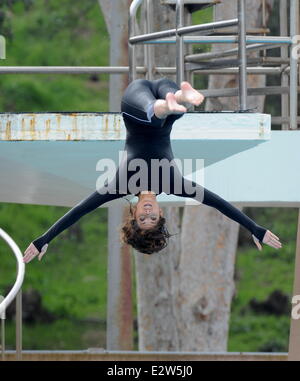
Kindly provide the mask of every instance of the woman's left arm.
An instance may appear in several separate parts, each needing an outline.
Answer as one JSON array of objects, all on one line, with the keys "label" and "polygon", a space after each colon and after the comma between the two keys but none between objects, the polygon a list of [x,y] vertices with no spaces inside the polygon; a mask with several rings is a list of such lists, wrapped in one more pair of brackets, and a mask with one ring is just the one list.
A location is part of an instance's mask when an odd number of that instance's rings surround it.
[{"label": "woman's left arm", "polygon": [[282,247],[278,237],[270,231],[259,225],[240,210],[224,199],[201,185],[182,176],[177,167],[175,167],[175,178],[181,186],[180,192],[174,192],[173,194],[183,197],[193,198],[205,205],[215,208],[228,217],[242,225],[252,233],[252,237],[258,249],[262,250],[261,242],[277,249]]},{"label": "woman's left arm", "polygon": [[278,237],[270,231],[261,226],[256,223],[245,214],[230,203],[214,193],[203,187],[203,199],[201,202],[206,205],[213,207],[217,209],[226,216],[242,225],[252,233],[252,237],[255,243],[259,250],[262,250],[261,244],[262,242],[270,246],[278,249],[282,246],[280,242]]}]

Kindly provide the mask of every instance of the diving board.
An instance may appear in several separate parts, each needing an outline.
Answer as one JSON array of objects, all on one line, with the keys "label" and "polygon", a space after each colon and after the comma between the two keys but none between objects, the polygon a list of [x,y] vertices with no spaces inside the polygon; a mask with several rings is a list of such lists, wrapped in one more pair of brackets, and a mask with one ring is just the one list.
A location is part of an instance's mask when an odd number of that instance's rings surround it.
[{"label": "diving board", "polygon": [[[63,112],[33,113],[0,113],[0,140],[36,141],[41,140],[59,141],[96,140],[124,140],[126,136],[126,130],[121,113]],[[192,139],[213,139],[264,140],[270,138],[271,122],[270,114],[223,111],[210,113],[206,112],[193,112],[187,113],[173,124],[172,139],[184,139],[188,136]]]},{"label": "diving board", "polygon": [[[119,151],[123,151],[126,132],[121,115],[117,113],[67,113],[0,113],[0,202],[10,202],[66,206],[71,207],[95,190],[96,179],[101,175],[96,170],[97,161],[104,158],[111,158],[117,165],[119,161]],[[271,119],[269,114],[249,113],[223,113],[188,113],[174,123],[171,135],[174,157],[181,159],[202,159],[204,164],[204,186],[231,202],[247,205],[277,205],[295,206],[300,204],[300,168],[299,131],[271,131]],[[162,205],[177,205],[198,204],[195,200],[163,194],[157,196]],[[124,201],[115,199],[115,203]],[[133,197],[133,203],[138,198]],[[108,202],[103,207],[109,206]]]}]

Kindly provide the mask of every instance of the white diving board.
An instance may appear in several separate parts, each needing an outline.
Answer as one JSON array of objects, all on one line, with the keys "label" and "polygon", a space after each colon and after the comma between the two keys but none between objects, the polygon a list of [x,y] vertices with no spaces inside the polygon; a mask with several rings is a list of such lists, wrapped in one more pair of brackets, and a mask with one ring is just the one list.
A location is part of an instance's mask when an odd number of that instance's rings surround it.
[{"label": "white diving board", "polygon": [[[49,112],[31,113],[27,113],[0,113],[0,141],[11,140],[29,141],[48,140],[54,141],[101,140],[124,140],[126,136],[126,131],[121,113]],[[191,139],[224,139],[251,140],[255,139],[264,140],[270,138],[271,117],[269,114],[255,113],[240,113],[221,111],[223,112],[195,112],[187,113],[173,124],[172,139],[186,140],[187,136]]]},{"label": "white diving board", "polygon": [[[9,202],[66,206],[71,207],[94,191],[97,178],[101,175],[96,170],[96,164],[102,158],[112,158],[117,165],[119,158],[119,150],[123,152],[126,130],[120,113],[99,113],[49,112],[47,113],[0,113],[0,202]],[[267,114],[222,112],[216,113],[195,112],[186,114],[174,124],[171,135],[174,157],[181,159],[204,159],[204,186],[220,195],[230,202],[252,205],[298,205],[300,201],[299,150],[300,136],[298,131],[271,131],[271,116]],[[160,194],[157,199],[164,205],[176,205],[199,204],[193,200],[164,194]],[[107,207],[109,202],[102,206]]]}]

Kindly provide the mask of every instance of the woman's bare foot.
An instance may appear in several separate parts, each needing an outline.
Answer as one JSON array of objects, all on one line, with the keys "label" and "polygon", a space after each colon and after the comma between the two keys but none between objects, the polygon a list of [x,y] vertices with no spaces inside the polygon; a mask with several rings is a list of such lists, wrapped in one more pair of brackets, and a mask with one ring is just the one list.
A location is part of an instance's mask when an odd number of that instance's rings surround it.
[{"label": "woman's bare foot", "polygon": [[168,115],[173,114],[181,114],[186,112],[188,110],[182,105],[177,103],[176,97],[174,93],[168,92],[165,100],[160,99],[155,102],[154,107],[154,113],[158,118],[163,119],[167,117]]},{"label": "woman's bare foot", "polygon": [[198,106],[203,102],[204,98],[204,96],[192,87],[189,83],[190,82],[183,81],[181,84],[181,89],[176,92],[175,95],[177,102],[186,106],[188,104],[196,106]]},{"label": "woman's bare foot", "polygon": [[177,102],[176,97],[174,93],[169,92],[166,96],[166,100],[168,108],[168,111],[169,109],[170,113],[175,114],[185,113],[187,111],[186,107],[178,103]]}]

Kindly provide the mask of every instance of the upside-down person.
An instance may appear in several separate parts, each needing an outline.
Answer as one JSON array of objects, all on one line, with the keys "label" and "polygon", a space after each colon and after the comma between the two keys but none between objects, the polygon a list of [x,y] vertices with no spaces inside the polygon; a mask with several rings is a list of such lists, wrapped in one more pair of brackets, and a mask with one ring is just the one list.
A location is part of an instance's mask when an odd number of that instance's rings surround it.
[{"label": "upside-down person", "polygon": [[[126,129],[125,153],[112,181],[108,181],[72,208],[49,228],[46,232],[32,242],[25,251],[23,261],[28,264],[36,255],[40,260],[45,253],[50,242],[58,235],[85,215],[103,204],[125,196],[131,193],[139,198],[135,207],[130,207],[128,218],[121,228],[120,233],[120,239],[142,253],[147,254],[158,252],[167,246],[168,240],[171,235],[168,231],[163,213],[156,199],[160,193],[173,194],[177,196],[193,198],[205,205],[215,208],[228,217],[248,229],[258,249],[262,250],[262,242],[277,249],[282,247],[279,238],[269,230],[257,224],[245,214],[221,197],[197,183],[183,177],[174,160],[170,137],[173,123],[184,115],[190,105],[198,106],[205,98],[187,82],[182,82],[180,87],[172,81],[164,77],[153,81],[138,79],[130,83],[123,95],[121,105],[121,110]],[[154,175],[151,169],[152,159],[164,160],[166,165]],[[148,165],[143,170],[138,184],[133,181],[137,173],[136,164],[142,161]],[[167,174],[163,172],[167,168]]]}]

